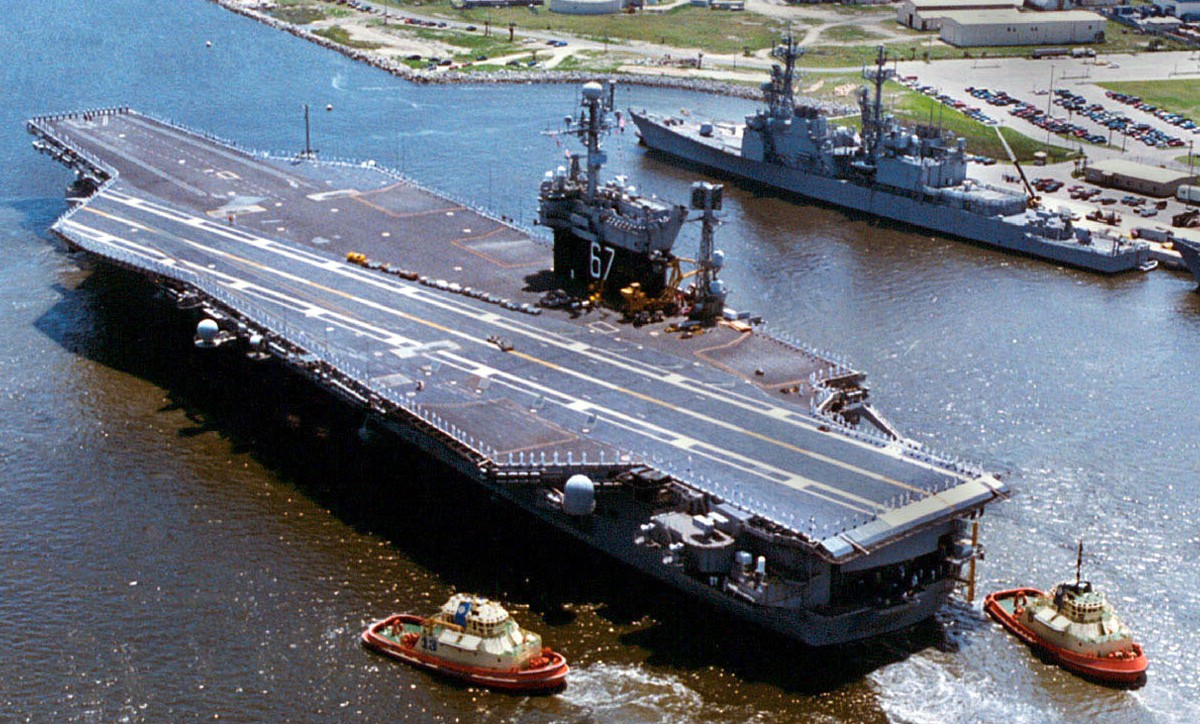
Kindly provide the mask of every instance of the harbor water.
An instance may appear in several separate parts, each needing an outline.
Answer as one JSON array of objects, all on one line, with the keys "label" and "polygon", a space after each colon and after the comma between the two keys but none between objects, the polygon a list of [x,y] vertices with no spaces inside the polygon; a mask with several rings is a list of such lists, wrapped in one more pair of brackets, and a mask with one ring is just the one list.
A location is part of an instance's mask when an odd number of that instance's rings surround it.
[{"label": "harbor water", "polygon": [[[304,144],[303,103],[312,107],[313,144],[325,158],[373,159],[459,198],[529,223],[535,215],[537,182],[562,159],[568,140],[546,134],[576,109],[577,88],[558,85],[413,85],[200,0],[41,1],[12,3],[0,28],[0,239],[0,641],[0,720],[471,721],[1194,721],[1200,718],[1200,523],[1200,297],[1190,276],[1163,270],[1107,278],[1001,253],[730,184],[719,238],[734,306],[763,314],[774,328],[847,357],[867,372],[876,406],[904,431],[927,445],[998,470],[1016,494],[984,515],[979,590],[1049,585],[1072,576],[1076,542],[1085,540],[1084,574],[1105,591],[1142,642],[1151,661],[1147,683],[1133,690],[1104,689],[1042,662],[965,600],[956,599],[926,626],[856,646],[813,652],[747,628],[547,530],[394,442],[361,436],[352,415],[277,369],[194,352],[187,323],[138,279],[67,252],[46,230],[63,210],[70,173],[31,150],[22,122],[39,113],[124,104],[260,149],[295,153]],[[556,697],[518,697],[457,686],[370,654],[357,641],[366,622],[399,611],[430,612],[456,589],[495,597],[572,661],[571,685]],[[609,168],[646,192],[681,201],[700,171],[674,167],[637,146],[631,128],[608,139]],[[623,106],[737,118],[753,107],[745,102],[675,91],[620,88]],[[690,256],[698,243],[699,225],[688,225],[677,248]]]}]

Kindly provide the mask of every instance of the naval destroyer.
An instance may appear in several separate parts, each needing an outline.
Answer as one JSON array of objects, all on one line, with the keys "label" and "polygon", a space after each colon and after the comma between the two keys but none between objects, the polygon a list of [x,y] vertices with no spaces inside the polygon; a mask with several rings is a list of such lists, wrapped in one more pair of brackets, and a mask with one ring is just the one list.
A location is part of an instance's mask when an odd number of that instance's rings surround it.
[{"label": "naval destroyer", "polygon": [[[124,107],[37,117],[28,123],[35,147],[76,172],[75,202],[51,229],[72,248],[146,279],[196,322],[194,338],[179,341],[210,354],[246,355],[247,363],[280,368],[345,401],[380,438],[411,446],[530,514],[537,525],[566,534],[729,614],[810,645],[838,644],[897,630],[932,617],[980,553],[972,533],[986,505],[1008,496],[1007,487],[990,473],[904,437],[870,402],[864,374],[846,362],[750,323],[717,296],[712,236],[720,188],[697,185],[690,205],[704,225],[694,284],[684,291],[670,269],[664,282],[655,264],[678,252],[644,234],[599,232],[598,220],[623,231],[619,217],[643,215],[673,227],[684,213],[673,205],[628,205],[636,194],[619,184],[605,192],[593,133],[587,169],[551,176],[542,189],[543,219],[569,223],[551,249],[538,235],[371,162],[352,163],[262,154]],[[592,240],[604,265],[611,247],[625,250],[613,271],[625,276],[622,301],[643,306],[653,299],[633,283],[660,284],[693,312],[628,324],[601,305],[545,304],[548,289],[592,268]],[[589,125],[603,92],[594,86],[583,93]],[[586,239],[586,269],[581,269],[579,242]]]},{"label": "naval destroyer", "polygon": [[1179,252],[1186,267],[1193,275],[1199,283],[1200,281],[1200,243],[1186,239],[1181,239],[1177,237],[1173,239],[1173,247]]},{"label": "naval destroyer", "polygon": [[770,79],[762,84],[766,107],[747,117],[744,123],[706,122],[629,110],[644,143],[653,150],[727,175],[837,206],[983,244],[1109,274],[1138,268],[1149,259],[1146,244],[1095,233],[1074,224],[1070,212],[1039,207],[1036,197],[969,178],[965,143],[933,125],[903,126],[883,111],[882,85],[895,74],[880,46],[875,65],[862,73],[874,88],[860,87],[857,95],[861,116],[861,135],[849,127],[833,125],[816,105],[796,104],[793,92],[795,63],[802,51],[790,37],[774,53],[784,64],[772,66]]}]

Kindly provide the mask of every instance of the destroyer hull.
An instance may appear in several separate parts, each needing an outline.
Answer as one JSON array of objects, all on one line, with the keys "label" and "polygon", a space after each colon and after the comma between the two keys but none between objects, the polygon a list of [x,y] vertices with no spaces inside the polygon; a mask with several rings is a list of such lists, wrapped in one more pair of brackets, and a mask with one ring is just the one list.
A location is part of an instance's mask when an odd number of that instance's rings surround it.
[{"label": "destroyer hull", "polygon": [[630,112],[643,141],[652,150],[731,176],[836,206],[1008,251],[1045,259],[1092,271],[1112,274],[1136,269],[1148,259],[1145,251],[1131,246],[1111,254],[1074,241],[1056,242],[1036,235],[1021,224],[1007,221],[1002,217],[987,217],[949,206],[928,203],[879,188],[857,184],[849,180],[830,177],[743,158],[732,148],[721,148],[701,142],[665,126],[648,116]]},{"label": "destroyer hull", "polygon": [[1174,242],[1174,247],[1180,254],[1186,267],[1193,275],[1198,283],[1200,283],[1200,243],[1184,240],[1176,239]]}]

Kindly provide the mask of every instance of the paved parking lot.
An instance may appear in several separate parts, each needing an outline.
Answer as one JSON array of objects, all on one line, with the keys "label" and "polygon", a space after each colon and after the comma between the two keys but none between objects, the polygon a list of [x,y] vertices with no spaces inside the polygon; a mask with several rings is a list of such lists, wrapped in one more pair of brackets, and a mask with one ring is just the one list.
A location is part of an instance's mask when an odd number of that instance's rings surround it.
[{"label": "paved parking lot", "polygon": [[[978,108],[983,121],[1012,128],[1032,138],[1081,150],[1090,162],[1108,158],[1123,158],[1149,164],[1187,170],[1176,158],[1185,155],[1194,140],[1200,140],[1200,128],[1173,122],[1168,111],[1156,113],[1109,94],[1096,83],[1111,81],[1162,80],[1165,68],[1171,68],[1169,78],[1200,78],[1200,63],[1195,52],[1105,56],[1098,65],[1094,59],[1066,57],[1036,60],[1016,58],[901,63],[896,67],[900,77],[915,77],[910,86],[932,88],[932,95],[949,104]],[[1115,189],[1101,188],[1072,177],[1077,164],[1070,162],[1045,167],[1029,166],[1024,169],[1030,183],[1043,179],[1036,191],[1050,208],[1065,208],[1081,218],[1079,223],[1100,231],[1128,235],[1136,228],[1170,228],[1171,218],[1191,208],[1173,199],[1161,201]],[[1003,159],[994,165],[972,164],[971,176],[1002,185],[1021,186],[1013,167]],[[1198,230],[1174,230],[1178,235],[1200,239]]]}]

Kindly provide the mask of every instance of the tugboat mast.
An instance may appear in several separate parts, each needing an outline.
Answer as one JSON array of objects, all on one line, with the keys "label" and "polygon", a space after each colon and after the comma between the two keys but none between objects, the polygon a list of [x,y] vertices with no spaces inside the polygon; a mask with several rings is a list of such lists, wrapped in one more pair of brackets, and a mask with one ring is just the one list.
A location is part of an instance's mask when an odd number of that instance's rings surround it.
[{"label": "tugboat mast", "polygon": [[1078,587],[1081,583],[1082,548],[1082,540],[1080,540],[1078,546],[1076,573],[1076,587]]}]

